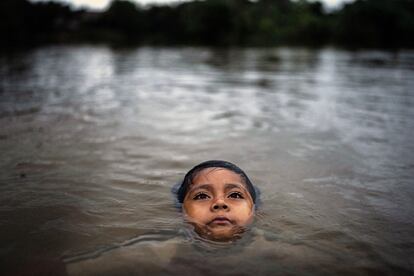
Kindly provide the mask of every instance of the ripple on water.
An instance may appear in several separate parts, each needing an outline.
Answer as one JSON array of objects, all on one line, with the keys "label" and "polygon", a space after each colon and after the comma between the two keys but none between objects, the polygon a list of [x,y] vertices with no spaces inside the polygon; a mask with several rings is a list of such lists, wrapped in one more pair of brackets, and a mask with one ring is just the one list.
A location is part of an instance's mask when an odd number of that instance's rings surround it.
[{"label": "ripple on water", "polygon": [[[84,260],[102,260],[106,267],[121,271],[139,263],[149,272],[160,271],[149,267],[159,259],[156,252],[167,257],[168,240],[176,241],[183,227],[181,213],[175,207],[171,189],[195,163],[210,159],[227,159],[243,167],[262,191],[262,204],[258,207],[256,225],[263,235],[254,236],[253,241],[226,263],[217,256],[212,255],[200,261],[204,254],[189,242],[179,241],[174,256],[170,256],[175,266],[164,268],[166,273],[218,274],[221,266],[224,272],[262,274],[409,274],[412,270],[412,213],[414,209],[412,187],[414,157],[412,112],[414,82],[412,53],[405,51],[395,54],[379,51],[348,52],[331,49],[243,49],[161,48],[113,49],[102,46],[58,46],[35,49],[6,61],[0,58],[0,74],[3,89],[0,95],[0,167],[0,223],[4,231],[1,253],[22,263],[35,261],[34,256],[66,256],[75,258],[89,254]],[[124,259],[114,251],[125,253]]]}]

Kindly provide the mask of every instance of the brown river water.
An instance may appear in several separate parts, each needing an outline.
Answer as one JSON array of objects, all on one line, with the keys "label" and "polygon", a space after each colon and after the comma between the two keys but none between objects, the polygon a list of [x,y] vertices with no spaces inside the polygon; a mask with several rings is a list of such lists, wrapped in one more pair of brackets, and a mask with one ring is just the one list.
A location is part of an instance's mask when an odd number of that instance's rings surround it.
[{"label": "brown river water", "polygon": [[[254,49],[152,48],[117,49],[104,46],[75,45],[45,47],[0,57],[0,273],[4,275],[190,275],[413,275],[414,268],[414,52],[348,51],[327,48],[318,50],[294,48]],[[208,159],[224,159],[238,164],[261,190],[261,200],[254,224],[241,240],[225,245],[200,240],[184,223],[180,211],[176,208],[171,189],[193,165]]]}]

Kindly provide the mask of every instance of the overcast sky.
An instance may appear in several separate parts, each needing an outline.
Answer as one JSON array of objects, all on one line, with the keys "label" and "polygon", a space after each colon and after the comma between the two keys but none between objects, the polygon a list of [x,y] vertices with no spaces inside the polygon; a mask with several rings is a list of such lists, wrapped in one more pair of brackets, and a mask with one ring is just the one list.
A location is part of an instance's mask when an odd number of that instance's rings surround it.
[{"label": "overcast sky", "polygon": [[[59,1],[64,2],[72,4],[76,7],[84,7],[96,9],[102,9],[106,7],[111,0],[56,0]],[[139,3],[143,4],[158,3],[179,2],[189,1],[187,0],[131,0]],[[326,4],[329,8],[333,8],[338,6],[345,2],[350,2],[354,0],[319,0],[322,2]],[[36,1],[43,1],[41,0],[33,0]]]}]

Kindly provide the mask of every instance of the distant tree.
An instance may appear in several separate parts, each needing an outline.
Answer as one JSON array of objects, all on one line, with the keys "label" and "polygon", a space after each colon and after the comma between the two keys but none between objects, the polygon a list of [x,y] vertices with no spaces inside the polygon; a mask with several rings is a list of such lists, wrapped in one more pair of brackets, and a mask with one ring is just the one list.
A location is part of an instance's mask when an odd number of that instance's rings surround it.
[{"label": "distant tree", "polygon": [[299,44],[316,45],[321,45],[325,44],[330,41],[331,37],[331,29],[328,18],[323,9],[323,6],[321,2],[308,2],[304,0],[299,0],[293,8],[291,15],[294,20],[289,25],[292,31],[288,35],[288,40],[293,43]]},{"label": "distant tree", "polygon": [[63,30],[67,27],[68,23],[67,23],[75,14],[68,6],[55,2],[46,2],[32,3],[26,0],[2,0],[0,3],[0,34],[2,38],[3,46],[12,45],[26,45],[49,39],[54,34]]},{"label": "distant tree", "polygon": [[384,47],[413,46],[414,32],[414,18],[413,1],[409,0],[395,0],[391,1],[385,0],[357,0],[356,2],[347,4],[339,14],[338,23],[335,30],[337,44],[354,46],[375,47]]},{"label": "distant tree", "polygon": [[27,25],[31,23],[30,21],[31,9],[32,7],[28,1],[24,0],[2,0],[0,3],[0,32],[1,38],[3,42],[2,46],[20,43],[24,42],[31,34],[27,27]]},{"label": "distant tree", "polygon": [[110,3],[109,7],[102,16],[101,20],[102,24],[105,28],[112,29],[119,32],[122,32],[126,35],[132,40],[137,40],[141,36],[143,21],[143,13],[141,9],[135,4],[130,1],[122,0],[115,0]]},{"label": "distant tree", "polygon": [[223,0],[207,0],[205,1],[197,1],[183,6],[181,10],[181,24],[184,29],[184,34],[187,40],[200,44],[227,44],[234,28],[232,17],[231,8],[229,1]]},{"label": "distant tree", "polygon": [[183,32],[182,27],[180,24],[179,12],[177,8],[175,8],[168,6],[154,6],[145,11],[144,16],[145,16],[144,20],[143,31],[146,37],[146,41],[151,43],[158,44],[175,43],[179,43],[183,38]]},{"label": "distant tree", "polygon": [[31,2],[27,0],[0,0],[0,33],[3,46],[24,45],[41,42],[66,41],[70,40],[103,41],[115,43],[186,44],[211,45],[217,46],[230,45],[260,45],[271,46],[283,44],[290,44],[318,46],[333,42],[337,45],[356,47],[414,47],[414,0],[357,0],[347,4],[339,11],[327,13],[320,1],[299,0],[197,0],[171,5],[141,7],[131,0],[113,0],[105,11],[101,13],[71,10],[68,6],[57,2]]},{"label": "distant tree", "polygon": [[65,29],[68,21],[74,16],[74,13],[69,6],[60,3],[54,2],[40,2],[33,5],[31,15],[31,19],[32,23],[29,27],[40,33],[48,34]]}]

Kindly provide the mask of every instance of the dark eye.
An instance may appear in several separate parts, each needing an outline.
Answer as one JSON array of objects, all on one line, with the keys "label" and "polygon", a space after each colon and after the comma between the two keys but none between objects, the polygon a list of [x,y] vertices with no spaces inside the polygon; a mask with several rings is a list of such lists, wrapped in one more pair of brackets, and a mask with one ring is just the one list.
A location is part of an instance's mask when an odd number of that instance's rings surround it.
[{"label": "dark eye", "polygon": [[229,198],[242,199],[244,198],[242,194],[239,192],[232,192],[229,196]]},{"label": "dark eye", "polygon": [[207,199],[210,197],[206,194],[204,193],[200,193],[196,195],[193,199],[196,200],[200,200]]}]

